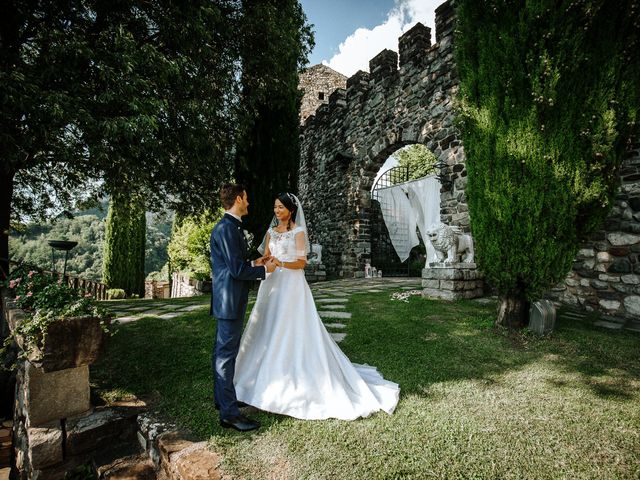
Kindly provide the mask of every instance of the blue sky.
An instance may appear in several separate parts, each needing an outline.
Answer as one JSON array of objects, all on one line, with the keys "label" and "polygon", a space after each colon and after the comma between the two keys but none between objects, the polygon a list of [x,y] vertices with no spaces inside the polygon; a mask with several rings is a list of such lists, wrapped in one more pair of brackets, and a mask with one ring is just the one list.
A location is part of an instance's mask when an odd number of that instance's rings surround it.
[{"label": "blue sky", "polygon": [[312,66],[329,59],[339,52],[338,46],[359,27],[372,28],[382,23],[386,20],[388,13],[394,6],[394,0],[301,0],[300,2],[310,23],[314,23],[314,28],[316,40],[316,46],[309,59]]},{"label": "blue sky", "polygon": [[368,61],[385,48],[397,51],[397,41],[400,36],[419,21],[432,28],[433,39],[434,10],[444,0],[300,0],[309,22],[314,25],[316,46],[309,59],[309,65],[323,63],[348,76],[360,69],[368,70]]}]

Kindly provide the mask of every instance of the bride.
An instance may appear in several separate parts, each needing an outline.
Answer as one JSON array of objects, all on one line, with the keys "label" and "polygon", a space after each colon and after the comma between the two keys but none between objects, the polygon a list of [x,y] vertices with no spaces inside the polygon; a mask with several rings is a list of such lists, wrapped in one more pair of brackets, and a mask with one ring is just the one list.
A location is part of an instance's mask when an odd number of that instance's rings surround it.
[{"label": "bride", "polygon": [[392,382],[384,380],[374,367],[351,363],[326,330],[317,312],[311,292],[304,275],[309,243],[302,208],[296,196],[285,193],[278,195],[274,203],[275,217],[260,248],[265,257],[273,257],[278,267],[259,287],[257,298],[242,338],[235,370],[235,386],[238,400],[265,411],[286,415],[301,419],[321,419],[334,418],[348,420],[369,416],[380,409],[391,414],[397,405],[400,387]]}]

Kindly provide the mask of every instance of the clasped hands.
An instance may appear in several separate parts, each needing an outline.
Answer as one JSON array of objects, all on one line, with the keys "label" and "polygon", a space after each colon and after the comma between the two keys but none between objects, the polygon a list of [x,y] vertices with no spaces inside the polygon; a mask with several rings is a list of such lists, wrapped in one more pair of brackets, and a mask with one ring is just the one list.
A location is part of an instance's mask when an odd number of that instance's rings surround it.
[{"label": "clasped hands", "polygon": [[272,273],[277,267],[283,265],[276,257],[272,256],[264,256],[255,260],[254,263],[255,266],[265,266],[268,273]]}]

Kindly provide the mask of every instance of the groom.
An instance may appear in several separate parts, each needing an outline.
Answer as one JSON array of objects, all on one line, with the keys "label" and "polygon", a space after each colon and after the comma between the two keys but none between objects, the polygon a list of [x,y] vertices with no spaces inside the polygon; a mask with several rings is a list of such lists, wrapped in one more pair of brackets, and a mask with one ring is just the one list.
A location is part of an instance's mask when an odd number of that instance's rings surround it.
[{"label": "groom", "polygon": [[240,413],[234,385],[234,372],[247,305],[249,287],[251,281],[265,279],[267,274],[273,272],[276,266],[272,260],[261,258],[253,262],[247,261],[247,246],[242,227],[242,216],[247,215],[249,203],[244,185],[224,184],[220,191],[220,197],[225,213],[223,217],[213,228],[210,240],[213,289],[211,303],[211,313],[217,320],[217,329],[212,361],[214,380],[214,400],[220,412],[220,425],[225,428],[233,428],[239,431],[249,431],[259,428],[260,424],[248,418]]}]

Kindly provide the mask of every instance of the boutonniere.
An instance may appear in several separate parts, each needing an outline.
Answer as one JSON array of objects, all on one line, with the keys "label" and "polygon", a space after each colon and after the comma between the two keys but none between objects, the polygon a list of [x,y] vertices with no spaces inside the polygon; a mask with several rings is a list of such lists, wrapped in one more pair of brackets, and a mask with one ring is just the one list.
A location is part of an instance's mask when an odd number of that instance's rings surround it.
[{"label": "boutonniere", "polygon": [[246,230],[243,230],[244,239],[248,245],[252,245],[251,244],[253,240],[253,234],[252,234]]}]

